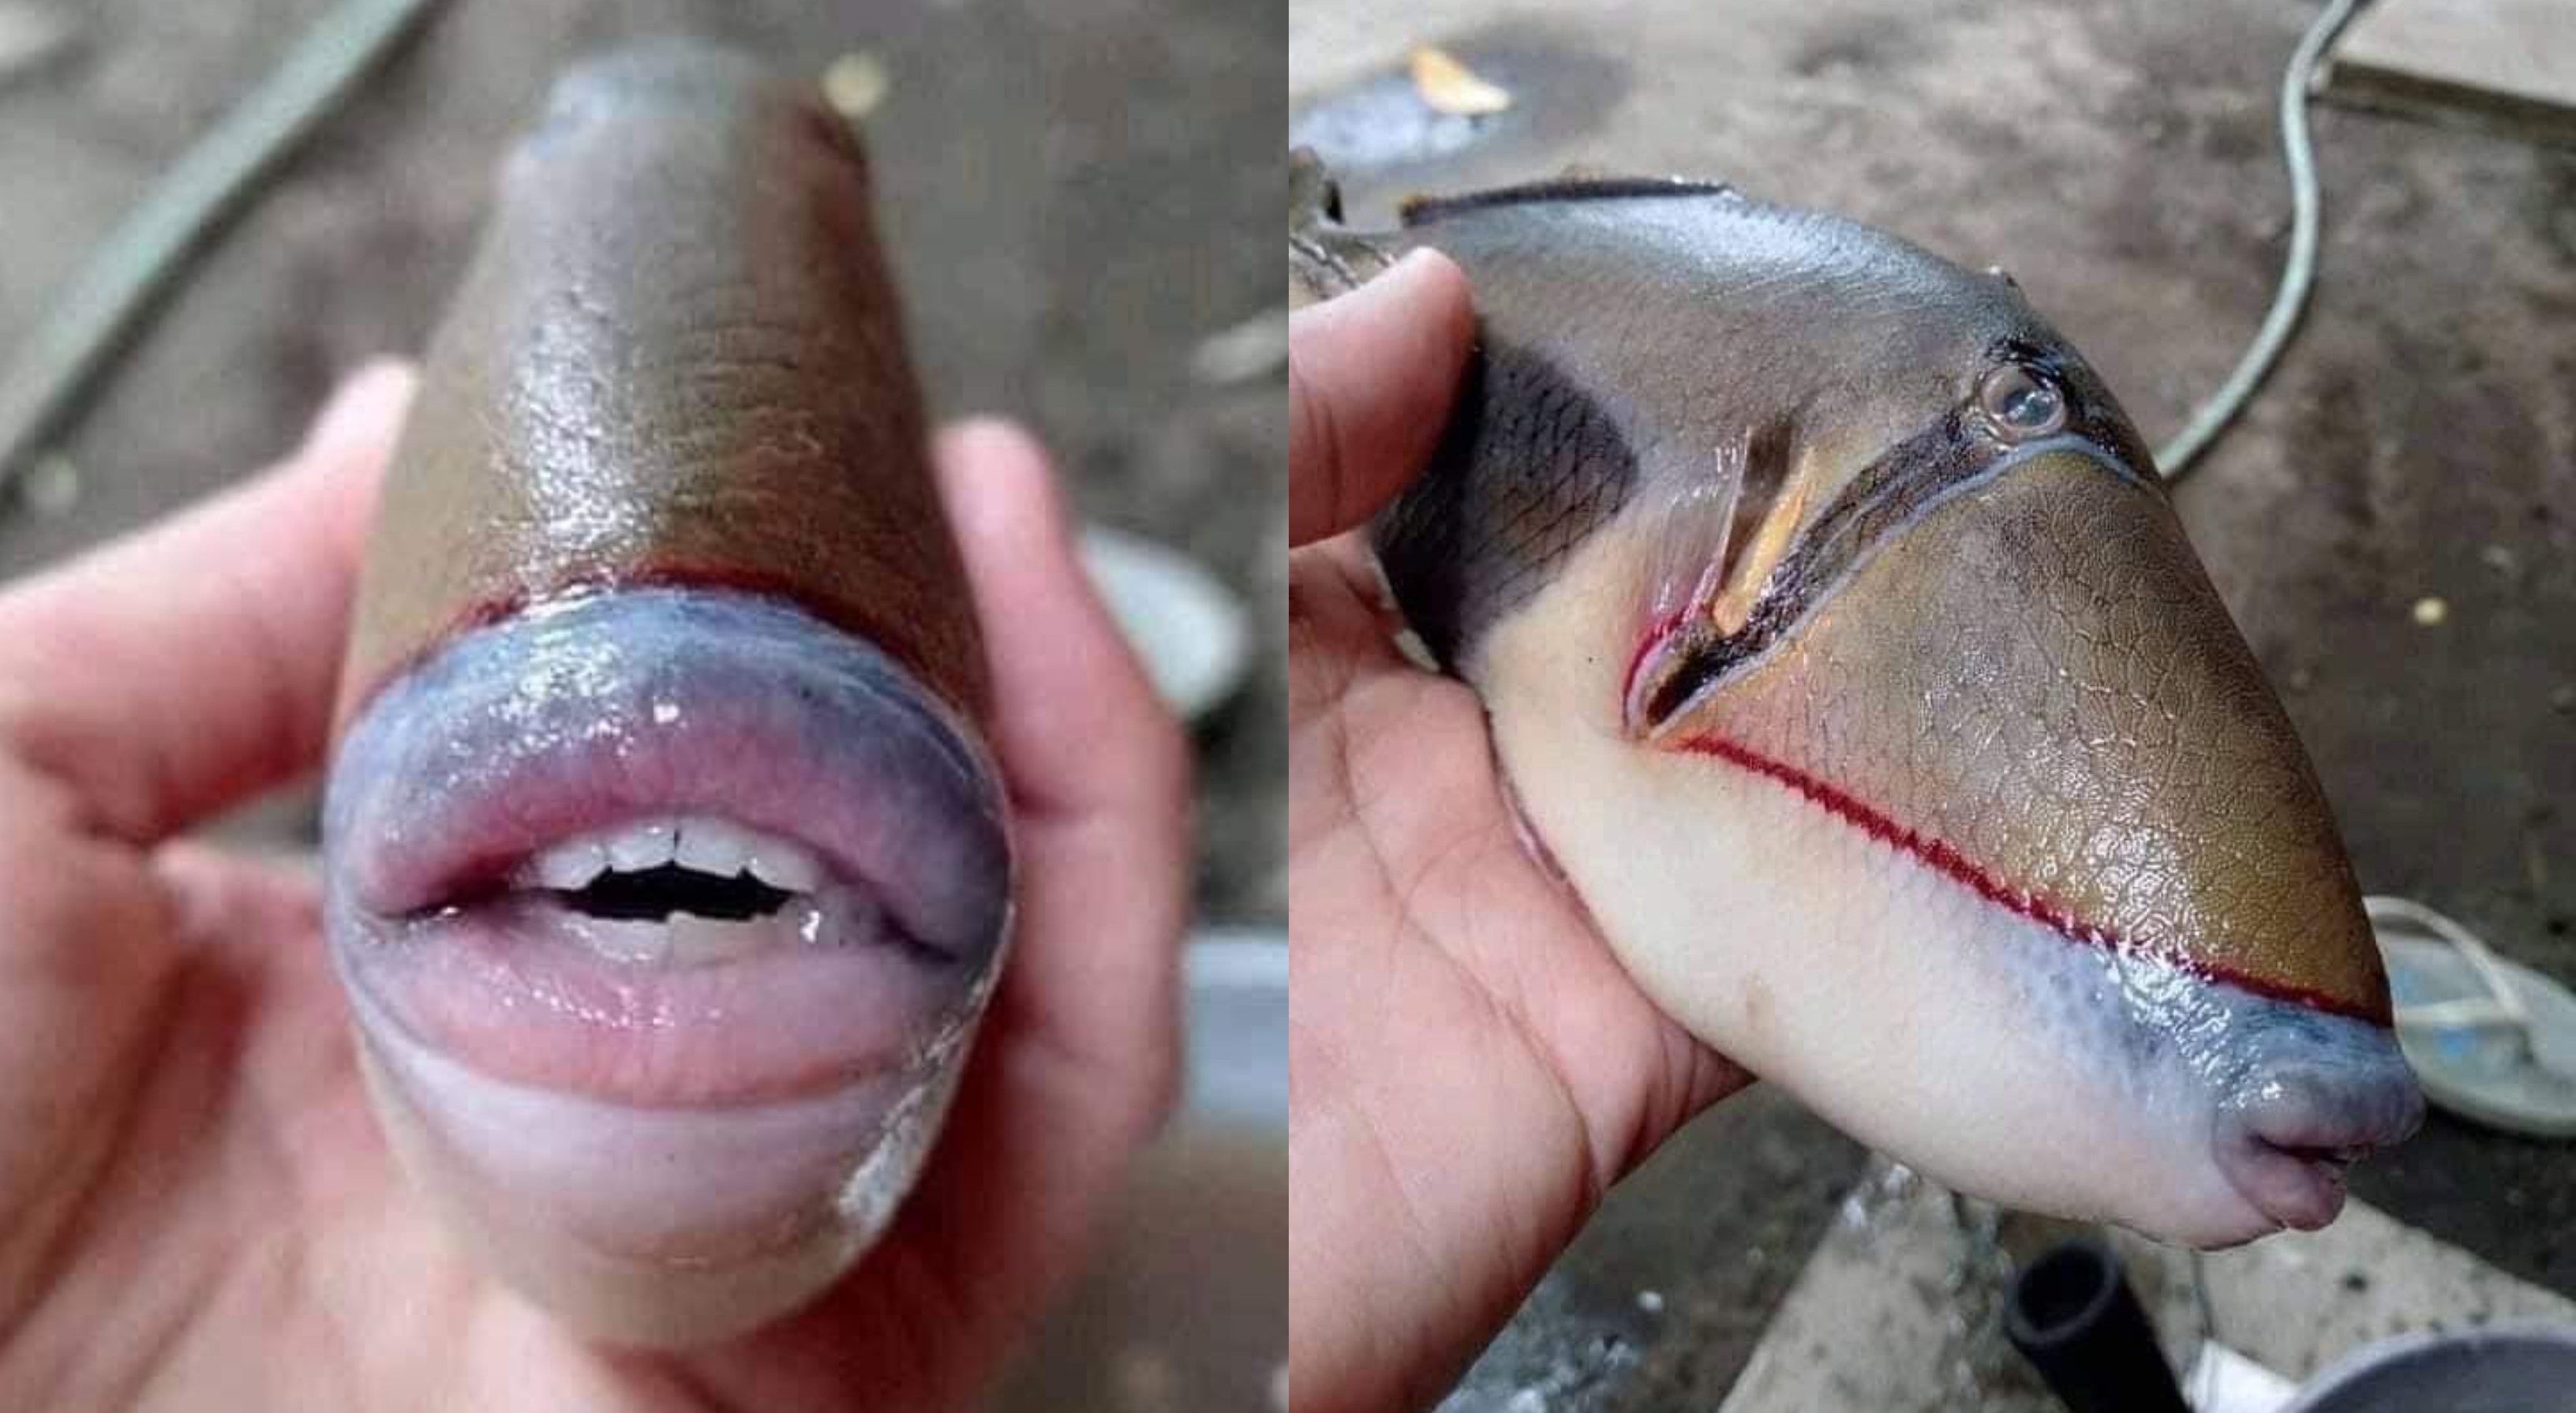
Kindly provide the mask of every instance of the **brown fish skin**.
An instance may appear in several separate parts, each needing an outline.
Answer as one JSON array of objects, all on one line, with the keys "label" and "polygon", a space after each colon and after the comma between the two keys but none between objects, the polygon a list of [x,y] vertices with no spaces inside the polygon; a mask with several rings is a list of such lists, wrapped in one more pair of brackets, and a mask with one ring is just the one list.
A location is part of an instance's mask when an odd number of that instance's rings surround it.
[{"label": "brown fish skin", "polygon": [[[2388,987],[2326,799],[2278,701],[2183,536],[2145,446],[2103,381],[2000,272],[1972,273],[1878,230],[1691,180],[1560,180],[1408,204],[1398,231],[1347,230],[1328,179],[1308,157],[1291,162],[1291,278],[1330,297],[1424,246],[1456,260],[1475,291],[1479,344],[1433,462],[1371,529],[1388,589],[1436,662],[1477,689],[1521,814],[1648,994],[1703,1039],[1900,1159],[1980,1195],[2210,1246],[2331,1219],[2341,1200],[2339,1160],[2410,1133],[2423,1102],[2390,1036]],[[2034,1132],[2069,1134],[2066,1153],[2032,1154]]]},{"label": "brown fish skin", "polygon": [[850,126],[811,95],[725,52],[669,42],[568,74],[541,125],[510,157],[493,221],[428,358],[423,389],[397,452],[361,585],[344,686],[342,720],[385,678],[459,629],[565,594],[647,582],[730,584],[784,596],[884,649],[962,711],[981,715],[985,670],[958,559],[928,472],[922,403],[872,219],[865,160]]},{"label": "brown fish skin", "polygon": [[574,1328],[615,1343],[680,1348],[731,1338],[816,1298],[880,1236],[928,1158],[1003,958],[1013,897],[1007,805],[978,728],[988,691],[972,603],[929,468],[925,421],[854,135],[839,117],[742,57],[667,41],[585,63],[560,80],[541,125],[508,158],[488,232],[430,352],[361,576],[324,814],[325,925],[357,1026],[359,1061],[390,1147],[429,1204],[487,1269]]}]

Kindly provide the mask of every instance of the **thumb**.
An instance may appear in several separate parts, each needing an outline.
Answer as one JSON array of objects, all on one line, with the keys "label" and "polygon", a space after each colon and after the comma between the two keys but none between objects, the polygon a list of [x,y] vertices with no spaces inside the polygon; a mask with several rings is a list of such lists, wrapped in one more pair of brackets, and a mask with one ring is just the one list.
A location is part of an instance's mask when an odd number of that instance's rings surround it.
[{"label": "thumb", "polygon": [[1451,260],[1432,250],[1416,250],[1355,291],[1290,315],[1291,475],[1291,544],[1301,544],[1342,532],[1365,520],[1409,482],[1432,453],[1448,414],[1473,337],[1473,318],[1465,276]]}]

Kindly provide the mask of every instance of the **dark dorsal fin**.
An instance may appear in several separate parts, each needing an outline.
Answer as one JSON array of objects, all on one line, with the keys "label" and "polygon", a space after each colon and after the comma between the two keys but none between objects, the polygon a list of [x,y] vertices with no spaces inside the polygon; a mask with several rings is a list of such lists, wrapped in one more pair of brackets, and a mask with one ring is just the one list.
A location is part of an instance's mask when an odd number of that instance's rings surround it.
[{"label": "dark dorsal fin", "polygon": [[1728,183],[1685,178],[1619,177],[1569,175],[1478,192],[1449,196],[1414,196],[1401,203],[1400,214],[1404,228],[1424,226],[1461,213],[1513,205],[1684,196],[1743,197]]}]

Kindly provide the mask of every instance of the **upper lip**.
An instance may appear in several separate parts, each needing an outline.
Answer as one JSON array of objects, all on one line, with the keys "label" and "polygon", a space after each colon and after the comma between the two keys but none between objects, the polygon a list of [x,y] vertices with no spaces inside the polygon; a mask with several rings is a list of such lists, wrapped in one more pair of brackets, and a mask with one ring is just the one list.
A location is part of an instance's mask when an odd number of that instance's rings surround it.
[{"label": "upper lip", "polygon": [[689,724],[657,729],[646,751],[629,742],[592,738],[523,758],[512,772],[450,792],[423,792],[403,802],[411,817],[399,831],[373,831],[349,859],[354,902],[380,917],[398,917],[458,904],[507,887],[535,855],[566,839],[651,817],[682,814],[711,815],[801,843],[825,861],[837,877],[881,893],[917,931],[926,925],[918,899],[905,908],[906,879],[895,855],[907,845],[893,821],[878,821],[846,806],[864,787],[833,789],[831,779],[789,761],[793,744],[776,738],[752,743],[721,729],[702,728],[693,713]]},{"label": "upper lip", "polygon": [[[906,937],[938,953],[967,957],[989,944],[995,924],[998,824],[980,826],[972,816],[993,813],[957,740],[916,709],[888,705],[876,719],[844,724],[792,693],[746,689],[721,673],[682,671],[655,675],[645,701],[574,703],[568,723],[531,723],[526,705],[507,693],[432,705],[443,717],[434,731],[393,731],[374,770],[331,801],[341,869],[354,906],[388,920],[462,904],[505,891],[529,858],[567,838],[645,818],[691,813],[718,817],[805,845],[840,882],[867,890]],[[397,692],[379,699],[371,710],[404,709]]]}]

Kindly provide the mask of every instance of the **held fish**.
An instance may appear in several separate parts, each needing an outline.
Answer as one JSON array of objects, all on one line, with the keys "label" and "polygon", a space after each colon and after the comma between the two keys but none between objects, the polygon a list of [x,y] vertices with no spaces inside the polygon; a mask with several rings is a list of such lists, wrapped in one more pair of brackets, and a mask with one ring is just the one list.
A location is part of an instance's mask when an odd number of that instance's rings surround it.
[{"label": "held fish", "polygon": [[1571,179],[1410,205],[1397,232],[1344,229],[1330,181],[1301,153],[1292,177],[1291,271],[1318,296],[1349,288],[1413,247],[1435,246],[1464,266],[1480,313],[1479,347],[1433,465],[1372,529],[1388,588],[1436,660],[1480,693],[1502,770],[1526,825],[1641,986],[1696,1034],[1861,1138],[1953,1186],[2000,1201],[2211,1247],[2334,1218],[2348,1161],[2411,1132],[2423,1101],[2392,1037],[2388,986],[2327,804],[2290,724],[2184,537],[2143,442],[2097,375],[2000,272],[1968,272],[1876,229],[1690,181]]},{"label": "held fish", "polygon": [[927,469],[924,415],[871,220],[865,162],[846,122],[742,58],[665,43],[588,63],[559,82],[543,120],[506,161],[494,217],[430,353],[362,576],[325,813],[327,928],[380,1118],[409,1174],[487,1266],[576,1326],[616,1340],[669,1345],[723,1338],[812,1298],[879,1234],[935,1136],[1004,948],[1012,878],[1002,792],[977,726],[987,687],[962,569]]}]

